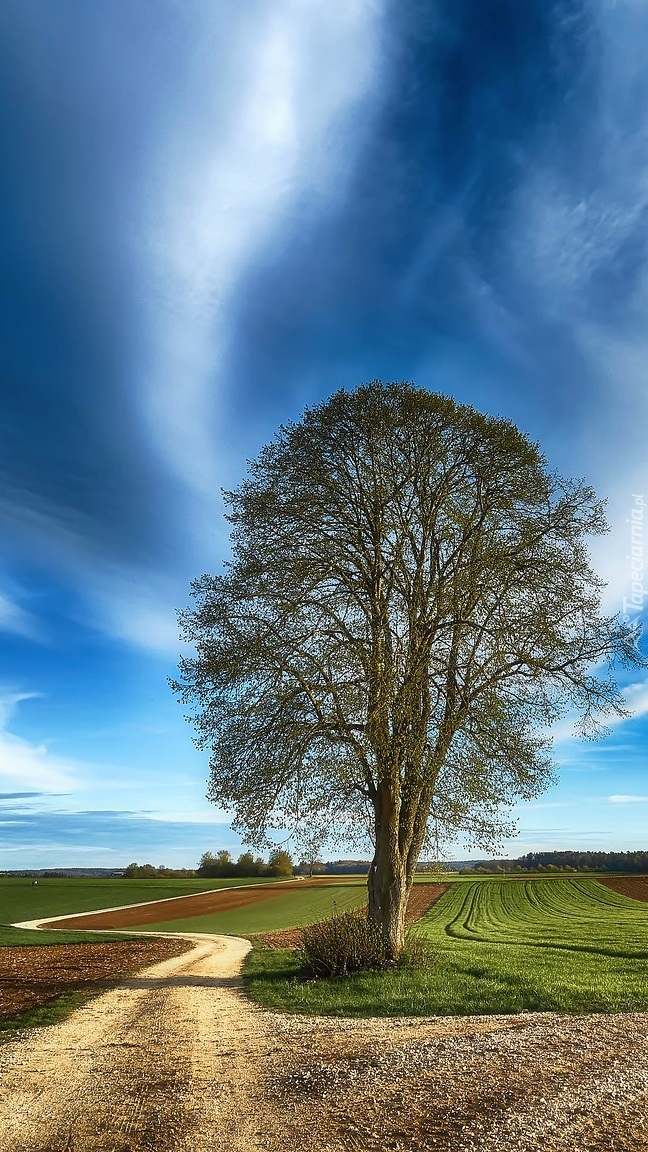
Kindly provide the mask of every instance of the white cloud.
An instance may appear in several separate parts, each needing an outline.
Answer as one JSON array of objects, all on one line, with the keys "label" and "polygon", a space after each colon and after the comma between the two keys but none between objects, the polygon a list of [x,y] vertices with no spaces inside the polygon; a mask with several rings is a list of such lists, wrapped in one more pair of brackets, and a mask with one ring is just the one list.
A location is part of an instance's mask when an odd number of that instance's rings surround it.
[{"label": "white cloud", "polygon": [[525,804],[515,811],[526,812],[524,811],[558,808],[572,807],[574,802],[557,801],[552,802],[546,802]]},{"label": "white cloud", "polygon": [[[80,623],[91,626],[129,644],[163,655],[176,655],[180,648],[175,608],[187,603],[188,576],[159,573],[115,560],[107,547],[98,545],[93,538],[91,526],[36,494],[21,493],[0,497],[0,524],[13,539],[17,555],[32,563],[35,554],[46,569],[74,589],[79,602],[76,614]],[[39,622],[0,594],[0,626],[37,640]]]},{"label": "white cloud", "polygon": [[623,693],[626,703],[634,718],[637,718],[648,713],[648,682],[643,681],[633,684],[625,688]]},{"label": "white cloud", "polygon": [[39,640],[41,636],[41,631],[38,619],[6,596],[0,593],[0,631],[11,633],[32,640]]},{"label": "white cloud", "polygon": [[173,823],[204,824],[227,825],[232,818],[233,813],[221,808],[213,807],[209,809],[201,808],[185,811],[175,810],[171,812],[147,812],[146,817],[151,821],[166,823]]},{"label": "white cloud", "polygon": [[21,790],[30,789],[46,791],[68,790],[77,787],[85,768],[82,764],[51,754],[45,744],[35,744],[11,732],[8,727],[18,704],[26,700],[39,697],[37,693],[14,693],[6,692],[0,694],[0,790]]},{"label": "white cloud", "polygon": [[[614,729],[623,724],[628,724],[648,713],[648,681],[641,681],[627,686],[621,691],[625,704],[631,714],[630,717],[610,716],[605,719],[605,726]],[[554,744],[563,744],[569,741],[576,741],[579,747],[583,747],[583,742],[573,734],[578,719],[574,714],[565,717],[552,726],[549,733]],[[621,745],[607,746],[608,751],[618,751]]]},{"label": "white cloud", "polygon": [[[645,257],[646,219],[648,215],[648,116],[646,59],[642,48],[648,35],[648,8],[631,0],[585,5],[591,39],[582,43],[582,62],[594,61],[586,82],[590,89],[586,114],[567,116],[547,133],[545,144],[535,146],[516,194],[509,227],[508,264],[516,289],[515,302],[531,328],[572,343],[575,385],[587,382],[578,428],[571,428],[563,449],[569,470],[587,477],[610,502],[611,535],[593,542],[594,565],[609,585],[604,594],[605,611],[617,612],[629,590],[628,532],[626,523],[633,492],[648,492],[644,431],[648,417],[647,365],[648,361],[648,268]],[[530,347],[539,363],[543,361],[533,340]]]}]

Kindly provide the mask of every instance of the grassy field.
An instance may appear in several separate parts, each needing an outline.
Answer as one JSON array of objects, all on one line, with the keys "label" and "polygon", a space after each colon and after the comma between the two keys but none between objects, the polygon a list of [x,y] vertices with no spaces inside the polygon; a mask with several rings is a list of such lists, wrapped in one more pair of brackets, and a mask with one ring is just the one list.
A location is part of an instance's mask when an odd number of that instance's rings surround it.
[{"label": "grassy field", "polygon": [[287,1011],[341,1015],[434,1015],[556,1011],[572,1012],[648,1010],[648,905],[619,895],[590,878],[541,878],[516,882],[493,880],[453,885],[420,923],[419,929],[433,944],[435,960],[423,972],[400,967],[385,973],[364,973],[335,981],[305,978],[293,953],[255,950],[246,967],[248,993],[260,1003]]},{"label": "grassy field", "polygon": [[268,882],[268,877],[241,878],[223,880],[215,879],[106,879],[84,878],[39,878],[37,887],[32,886],[31,878],[17,877],[0,877],[0,923],[5,924],[21,921],[95,910],[100,908],[131,904],[214,890],[227,887]]},{"label": "grassy field", "polygon": [[366,900],[366,884],[360,880],[353,882],[322,884],[321,888],[303,887],[298,883],[289,885],[285,893],[262,901],[226,911],[202,916],[146,925],[137,931],[201,931],[246,936],[300,926],[364,904]]}]

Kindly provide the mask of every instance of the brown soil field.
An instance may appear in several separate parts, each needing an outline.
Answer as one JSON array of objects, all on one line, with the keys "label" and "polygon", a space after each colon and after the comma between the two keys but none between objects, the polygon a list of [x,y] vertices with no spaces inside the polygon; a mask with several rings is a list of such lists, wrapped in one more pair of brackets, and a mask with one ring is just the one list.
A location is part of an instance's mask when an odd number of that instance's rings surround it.
[{"label": "brown soil field", "polygon": [[123,977],[145,966],[180,955],[192,946],[192,942],[171,937],[127,941],[65,945],[8,946],[0,948],[0,1019],[10,1018],[21,1012],[40,1006],[69,991],[91,992],[105,987],[106,982]]},{"label": "brown soil field", "polygon": [[287,887],[285,882],[215,890],[187,897],[172,898],[148,904],[129,906],[112,911],[88,913],[48,922],[42,922],[42,927],[73,929],[120,929],[148,924],[154,924],[215,913],[249,905],[284,894],[291,887],[299,888],[328,886],[332,881],[307,880],[294,883]]},{"label": "brown soil field", "polygon": [[422,918],[444,893],[450,887],[449,883],[432,882],[415,884],[410,891],[406,915],[406,923],[412,923]]},{"label": "brown soil field", "polygon": [[[422,918],[431,907],[440,898],[450,885],[446,883],[433,882],[414,885],[410,893],[406,915],[406,923],[411,924]],[[288,949],[299,948],[301,944],[301,929],[288,929],[269,933],[259,934],[258,939],[267,947],[273,949]]]},{"label": "brown soil field", "polygon": [[598,875],[599,882],[622,895],[641,901],[648,902],[648,876],[618,877],[604,878]]}]

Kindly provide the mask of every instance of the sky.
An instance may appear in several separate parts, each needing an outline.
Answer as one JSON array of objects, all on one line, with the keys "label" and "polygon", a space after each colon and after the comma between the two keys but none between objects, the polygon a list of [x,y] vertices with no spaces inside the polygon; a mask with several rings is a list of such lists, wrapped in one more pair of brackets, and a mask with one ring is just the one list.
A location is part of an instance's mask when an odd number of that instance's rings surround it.
[{"label": "sky", "polygon": [[[133,860],[192,867],[205,850],[242,850],[223,813],[205,800],[208,766],[168,685],[181,652],[176,619],[194,576],[218,570],[229,553],[220,489],[235,486],[276,427],[337,390],[375,378],[407,380],[510,419],[541,445],[552,468],[587,479],[607,501],[611,533],[593,543],[594,564],[606,580],[605,609],[643,617],[643,554],[635,554],[635,605],[632,598],[631,525],[642,521],[648,483],[645,441],[648,424],[648,7],[639,0],[318,0],[101,0],[3,0],[0,10],[0,243],[1,248],[0,565],[0,867],[121,866]],[[648,849],[648,674],[636,671],[621,680],[634,714],[597,745],[576,741],[565,724],[555,732],[559,783],[537,801],[518,805],[519,836],[503,844],[504,855],[555,848]]]}]

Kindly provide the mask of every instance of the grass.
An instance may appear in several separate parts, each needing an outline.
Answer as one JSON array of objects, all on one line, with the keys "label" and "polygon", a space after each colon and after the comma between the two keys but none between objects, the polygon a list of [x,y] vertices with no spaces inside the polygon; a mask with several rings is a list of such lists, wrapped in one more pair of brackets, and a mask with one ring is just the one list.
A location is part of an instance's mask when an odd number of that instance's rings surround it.
[{"label": "grass", "polygon": [[0,1043],[7,1043],[16,1037],[19,1033],[28,1028],[43,1027],[65,1020],[75,1009],[99,992],[83,990],[64,993],[52,1000],[8,1018],[0,1019]]},{"label": "grass", "polygon": [[312,1014],[362,1016],[483,1014],[534,1011],[589,1012],[648,1011],[648,905],[616,894],[592,879],[551,879],[517,881],[495,880],[453,885],[420,923],[419,930],[427,935],[436,947],[436,962],[423,971],[400,967],[384,972],[365,972],[338,979],[308,979],[293,952],[255,949],[245,968],[246,990],[256,1002],[275,1009]]},{"label": "grass", "polygon": [[0,920],[6,923],[95,910],[100,908],[131,904],[209,891],[234,886],[268,882],[268,877],[222,879],[108,879],[86,878],[39,878],[37,886],[33,886],[30,877],[0,877]]},{"label": "grass", "polygon": [[242,907],[206,915],[142,926],[142,931],[200,931],[247,936],[301,926],[330,916],[337,912],[362,905],[366,899],[366,884],[359,880],[354,883],[328,884],[317,887],[303,887],[298,883],[290,886],[285,893]]},{"label": "grass", "polygon": [[109,933],[94,933],[90,935],[86,932],[77,931],[17,929],[10,925],[0,925],[0,947],[53,945],[87,943],[99,943],[138,939],[133,933],[129,935]]}]

